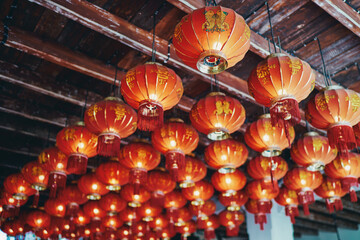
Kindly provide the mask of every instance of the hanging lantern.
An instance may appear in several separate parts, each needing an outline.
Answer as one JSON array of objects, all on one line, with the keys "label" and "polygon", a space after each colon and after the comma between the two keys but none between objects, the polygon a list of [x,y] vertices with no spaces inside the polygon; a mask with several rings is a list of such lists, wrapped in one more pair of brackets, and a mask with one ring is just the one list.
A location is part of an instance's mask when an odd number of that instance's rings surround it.
[{"label": "hanging lantern", "polygon": [[258,156],[248,162],[247,167],[247,172],[253,179],[258,180],[264,179],[265,181],[269,181],[278,180],[284,177],[286,173],[288,170],[288,166],[285,160],[279,156],[273,157],[266,157],[259,155]]},{"label": "hanging lantern", "polygon": [[215,202],[211,200],[206,200],[203,205],[189,205],[189,209],[192,215],[194,215],[199,219],[205,220],[209,218],[207,217],[215,213],[216,209],[216,204]]},{"label": "hanging lantern", "polygon": [[91,173],[84,175],[79,179],[78,183],[78,187],[80,191],[87,195],[87,198],[91,200],[98,200],[102,197],[100,196],[107,194],[109,191],[104,184],[99,181],[96,177],[96,173]]},{"label": "hanging lantern", "polygon": [[176,209],[173,211],[168,211],[171,209],[168,209],[167,213],[166,213],[170,223],[175,225],[176,226],[183,226],[186,222],[191,220],[192,216],[192,215],[190,211],[187,207],[183,207],[183,208]]},{"label": "hanging lantern", "polygon": [[225,227],[226,227],[226,236],[229,237],[237,237],[238,235],[239,230],[239,226],[244,222],[245,218],[244,214],[242,212],[238,211],[233,211],[223,210],[219,215],[219,220],[221,225]]},{"label": "hanging lantern", "polygon": [[166,216],[167,215],[161,214],[153,218],[153,220],[149,222],[149,226],[156,232],[156,236],[159,238],[164,238],[163,233],[165,229],[166,231],[169,224],[169,222]]},{"label": "hanging lantern", "polygon": [[67,219],[60,217],[53,217],[55,216],[51,217],[51,221],[49,229],[53,232],[54,235],[57,235],[62,234],[63,230],[65,233],[65,231],[70,230],[70,221]]},{"label": "hanging lantern", "polygon": [[79,210],[77,214],[76,218],[74,218],[74,223],[79,226],[84,226],[88,224],[91,220],[89,216],[84,213],[84,210],[80,209]]},{"label": "hanging lantern", "polygon": [[271,200],[275,198],[279,193],[279,187],[277,181],[272,182],[272,184],[264,184],[264,182],[260,180],[255,180],[250,182],[249,182],[247,186],[246,187],[246,192],[250,199],[257,200],[258,207],[257,205],[257,207],[260,212],[265,213],[271,213],[271,209],[272,205]]},{"label": "hanging lantern", "polygon": [[0,192],[0,210],[1,208],[0,215],[0,222],[1,224],[1,219],[5,219],[14,217],[17,215],[18,215],[19,208],[24,205],[27,201],[27,199],[17,200],[10,194],[2,189]]},{"label": "hanging lantern", "polygon": [[106,211],[101,208],[99,204],[99,201],[89,201],[83,205],[83,208],[84,214],[92,220],[97,220],[102,218],[106,216]]},{"label": "hanging lantern", "polygon": [[142,142],[135,142],[123,147],[122,149],[120,161],[121,164],[130,169],[130,183],[135,184],[135,193],[138,193],[140,185],[145,184],[147,177],[147,172],[157,167],[161,161],[161,157],[160,153],[155,150],[150,144]]},{"label": "hanging lantern", "polygon": [[241,171],[237,169],[232,173],[226,173],[224,174],[217,172],[214,173],[211,178],[211,181],[216,190],[222,193],[221,195],[232,195],[236,194],[236,192],[240,190],[245,186],[246,182],[246,178],[245,174]]},{"label": "hanging lantern", "polygon": [[309,215],[309,209],[308,205],[314,203],[315,201],[313,193],[313,190],[320,186],[323,180],[322,176],[320,172],[313,172],[309,171],[304,168],[294,168],[288,172],[284,178],[284,183],[287,188],[294,190],[298,192],[298,199],[300,204],[302,204],[305,215]]},{"label": "hanging lantern", "polygon": [[137,213],[138,209],[139,208],[126,207],[125,209],[121,211],[118,215],[120,219],[128,225],[130,226],[133,225],[141,220],[141,218],[139,214]]},{"label": "hanging lantern", "polygon": [[207,172],[207,168],[203,161],[199,159],[187,156],[185,158],[185,163],[183,168],[179,170],[178,175],[178,179],[179,185],[181,188],[185,188],[193,186],[195,182],[197,182],[201,180],[206,176]]},{"label": "hanging lantern", "polygon": [[177,209],[181,208],[185,206],[187,202],[187,199],[185,198],[180,190],[175,190],[165,195],[164,202],[164,208],[169,209]]},{"label": "hanging lantern", "polygon": [[129,206],[134,207],[140,207],[142,203],[143,203],[149,200],[151,196],[151,193],[144,187],[140,187],[138,193],[135,193],[135,189],[133,185],[125,185],[120,192],[120,196],[126,201],[127,201]]},{"label": "hanging lantern", "polygon": [[94,104],[87,109],[84,115],[84,121],[87,128],[92,132],[98,136],[98,146],[97,150],[98,154],[105,156],[116,156],[119,154],[121,138],[125,138],[131,135],[136,131],[137,121],[137,116],[135,111],[129,106],[123,103],[120,98],[112,97],[108,97],[103,100]]},{"label": "hanging lantern", "polygon": [[227,139],[230,135],[232,133],[240,129],[244,122],[246,116],[245,109],[237,99],[225,95],[225,94],[218,92],[212,92],[204,98],[200,99],[196,104],[194,104],[190,112],[189,116],[192,124],[198,131],[207,135],[209,139],[214,140],[220,140]]},{"label": "hanging lantern", "polygon": [[360,121],[359,123],[353,126],[353,129],[355,137],[357,144],[357,146],[360,146]]},{"label": "hanging lantern", "polygon": [[130,240],[131,234],[130,234],[131,232],[130,227],[126,226],[123,226],[121,227],[117,230],[116,235],[118,238],[119,239],[126,240]]},{"label": "hanging lantern", "polygon": [[159,169],[152,171],[148,173],[148,176],[146,184],[146,188],[150,191],[152,192],[152,197],[151,201],[152,205],[157,206],[163,206],[165,194],[166,194],[174,190],[176,186],[176,182],[172,180],[172,176],[167,172],[163,170]]},{"label": "hanging lantern", "polygon": [[88,200],[85,194],[79,190],[77,184],[70,184],[72,185],[67,185],[64,189],[60,190],[58,198],[62,200],[67,203],[66,211],[66,215],[71,217],[75,217],[78,213],[79,209],[79,206],[87,202]]},{"label": "hanging lantern", "polygon": [[127,103],[134,108],[138,110],[138,129],[145,131],[152,131],[163,125],[163,111],[168,110],[175,106],[180,100],[184,91],[180,77],[172,70],[158,63],[153,62],[149,62],[142,65],[138,66],[129,70],[121,82],[121,93]]},{"label": "hanging lantern", "polygon": [[1,226],[1,230],[7,235],[12,237],[16,237],[18,235],[22,235],[24,231],[24,224],[22,220],[18,219],[12,219],[14,220],[5,221]]},{"label": "hanging lantern", "polygon": [[26,181],[21,173],[16,173],[18,174],[12,174],[6,177],[3,184],[5,191],[13,195],[13,198],[17,200],[25,200],[30,196],[35,194],[36,190],[32,188],[30,183]]},{"label": "hanging lantern", "polygon": [[159,239],[160,238],[164,240],[171,240],[174,236],[175,238],[176,233],[175,229],[170,229],[169,227],[167,228],[162,229],[159,235]]},{"label": "hanging lantern", "polygon": [[176,226],[176,231],[181,234],[181,239],[183,240],[187,240],[188,237],[196,231],[196,225],[194,221],[192,220],[185,222],[184,224],[180,226]]},{"label": "hanging lantern", "polygon": [[94,157],[97,153],[97,136],[93,134],[85,127],[83,122],[79,122],[74,126],[66,127],[61,130],[57,135],[56,140],[56,144],[61,151],[65,153],[68,157],[67,169],[66,169],[69,173],[81,175],[86,173],[88,158]]},{"label": "hanging lantern", "polygon": [[115,230],[120,227],[121,227],[123,223],[119,217],[115,216],[107,216],[102,219],[102,225],[106,228],[112,229]]},{"label": "hanging lantern", "polygon": [[198,219],[197,222],[197,228],[200,229],[204,229],[204,236],[205,240],[207,240],[216,239],[215,230],[216,229],[221,226],[217,215],[210,215],[208,219],[202,220],[204,219]]},{"label": "hanging lantern", "polygon": [[329,86],[319,93],[307,103],[306,110],[306,118],[309,123],[315,127],[321,129],[327,129],[330,147],[338,149],[340,153],[344,153],[356,147],[356,141],[352,127],[360,121],[360,110],[358,109],[360,105],[360,96],[357,92],[337,86]]},{"label": "hanging lantern", "polygon": [[226,207],[228,211],[239,211],[243,205],[247,202],[248,198],[248,197],[245,191],[243,190],[239,191],[238,191],[233,194],[229,195],[226,195],[220,194],[218,198],[220,203]]},{"label": "hanging lantern", "polygon": [[115,216],[116,214],[126,208],[126,201],[121,198],[120,196],[121,195],[111,192],[102,197],[99,201],[99,205],[102,209],[106,211],[108,216]]},{"label": "hanging lantern", "polygon": [[329,163],[334,160],[337,154],[337,150],[330,147],[329,143],[328,138],[321,136],[315,132],[308,132],[293,145],[291,149],[291,157],[294,162],[301,166],[305,167],[311,171],[319,171],[324,169],[325,165]]},{"label": "hanging lantern", "polygon": [[298,207],[299,203],[297,193],[295,190],[291,190],[287,188],[284,186],[282,186],[278,195],[275,199],[276,202],[280,205],[285,206],[285,215],[290,217],[292,225],[293,224],[295,224],[295,217],[299,216],[299,211]]},{"label": "hanging lantern", "polygon": [[146,202],[139,207],[138,212],[140,216],[141,216],[143,221],[148,222],[152,221],[154,218],[155,217],[161,214],[162,208],[158,206],[152,206],[150,202]]},{"label": "hanging lantern", "polygon": [[46,228],[43,228],[35,230],[35,235],[41,239],[49,239],[53,233],[51,229],[48,227],[44,227]]},{"label": "hanging lantern", "polygon": [[248,151],[245,145],[239,142],[231,139],[224,140],[213,142],[205,149],[204,158],[207,164],[211,167],[217,169],[221,173],[231,173],[235,171],[235,169],[239,167],[244,164],[248,156]]},{"label": "hanging lantern", "polygon": [[52,216],[60,217],[64,217],[66,212],[66,203],[63,201],[59,199],[48,199],[45,203],[44,207],[46,212],[47,213]]},{"label": "hanging lantern", "polygon": [[129,182],[129,170],[120,164],[117,158],[111,158],[109,161],[102,163],[96,168],[96,172],[95,173],[97,178],[101,183],[105,184],[107,189],[111,191],[117,191],[121,189],[121,187]]},{"label": "hanging lantern", "polygon": [[48,227],[50,224],[51,219],[50,215],[49,215],[43,211],[39,210],[32,210],[27,214],[26,219],[26,223],[32,227],[36,229],[39,229]]},{"label": "hanging lantern", "polygon": [[261,153],[264,157],[270,157],[279,156],[282,150],[290,146],[293,141],[295,137],[295,132],[293,127],[290,127],[287,129],[289,138],[288,139],[284,128],[277,125],[272,125],[270,117],[270,114],[264,114],[256,121],[251,124],[247,129],[244,137],[246,144],[254,150]]},{"label": "hanging lantern", "polygon": [[[268,223],[267,222],[266,213],[259,210],[261,209],[257,208],[261,205],[258,204],[258,200],[249,199],[247,203],[245,205],[246,210],[250,213],[256,215],[254,216],[255,224],[260,224],[260,230],[264,230],[264,224]],[[272,202],[270,200],[270,211],[272,207]]]},{"label": "hanging lantern", "polygon": [[188,154],[195,150],[198,145],[199,140],[199,136],[195,129],[191,126],[186,124],[180,119],[170,119],[168,123],[164,124],[161,128],[156,128],[152,134],[152,143],[156,149],[164,154],[166,158],[166,167],[174,177],[174,180],[177,182],[178,170],[184,168],[185,154]]},{"label": "hanging lantern", "polygon": [[176,53],[181,60],[187,65],[204,73],[211,74],[217,74],[233,66],[238,62],[241,61],[250,47],[250,30],[242,16],[239,15],[231,9],[218,6],[207,6],[207,7],[195,10],[191,13],[183,17],[180,23],[178,23],[175,29],[173,41]]},{"label": "hanging lantern", "polygon": [[354,188],[359,186],[358,179],[360,176],[360,154],[353,153],[349,152],[347,158],[338,154],[337,158],[330,163],[325,167],[325,172],[327,176],[337,179],[341,179],[342,186],[346,192],[350,192],[350,197],[352,202],[357,202],[357,196]]},{"label": "hanging lantern", "polygon": [[192,205],[203,205],[205,201],[209,199],[213,196],[214,192],[214,188],[213,187],[209,182],[202,180],[203,181],[196,182],[194,186],[193,187],[185,188],[182,189],[182,193],[186,199],[190,200]]},{"label": "hanging lantern", "polygon": [[319,187],[315,189],[315,193],[322,198],[324,198],[326,202],[327,210],[328,208],[329,213],[333,213],[335,207],[336,212],[337,211],[342,211],[343,209],[342,200],[341,202],[341,197],[345,196],[347,192],[343,189],[341,184],[341,180],[328,177],[324,177],[324,179],[322,183]]}]

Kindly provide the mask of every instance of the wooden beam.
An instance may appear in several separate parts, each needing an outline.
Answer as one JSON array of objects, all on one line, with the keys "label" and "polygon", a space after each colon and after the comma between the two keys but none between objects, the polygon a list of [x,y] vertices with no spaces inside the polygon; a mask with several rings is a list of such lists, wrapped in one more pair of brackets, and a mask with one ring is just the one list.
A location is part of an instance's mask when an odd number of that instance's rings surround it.
[{"label": "wooden beam", "polygon": [[[351,221],[360,223],[360,215],[348,210],[344,210],[342,211],[333,212],[337,217],[342,219],[349,220]],[[321,213],[327,215],[331,215],[326,207],[325,203],[317,201],[316,202],[310,205],[309,206],[310,211],[316,213]]]},{"label": "wooden beam", "polygon": [[293,224],[294,233],[300,233],[302,235],[308,235],[317,236],[319,234],[318,230],[310,228],[307,228],[303,226],[296,224],[294,226]]},{"label": "wooden beam", "polygon": [[355,34],[360,37],[360,15],[356,10],[352,8],[342,0],[312,0],[312,1],[341,23],[343,25]]},{"label": "wooden beam", "polygon": [[305,227],[309,229],[320,230],[331,232],[336,232],[336,227],[330,224],[326,224],[317,222],[311,221],[304,219],[300,218],[296,218],[296,225]]}]

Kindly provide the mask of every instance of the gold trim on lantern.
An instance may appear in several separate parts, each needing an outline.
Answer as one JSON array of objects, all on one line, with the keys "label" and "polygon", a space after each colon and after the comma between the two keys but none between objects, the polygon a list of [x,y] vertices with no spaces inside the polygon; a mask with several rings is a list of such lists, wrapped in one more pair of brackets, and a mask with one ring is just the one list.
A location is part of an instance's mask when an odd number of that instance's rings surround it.
[{"label": "gold trim on lantern", "polygon": [[101,199],[101,195],[96,193],[92,193],[92,194],[87,195],[87,198],[90,200],[100,200]]},{"label": "gold trim on lantern", "polygon": [[211,140],[216,141],[228,139],[230,136],[230,135],[227,131],[227,130],[219,128],[217,128],[212,130],[210,131],[212,132],[208,133],[207,137]]},{"label": "gold trim on lantern", "polygon": [[325,166],[326,165],[322,162],[318,161],[319,162],[315,162],[310,165],[306,168],[307,170],[313,172],[320,171],[324,170]]},{"label": "gold trim on lantern", "polygon": [[[226,56],[220,51],[210,50],[208,51],[204,51],[199,57],[196,65],[199,71],[208,74],[217,74],[222,72],[227,69],[228,65],[227,59]],[[218,63],[213,66],[210,65],[205,63],[207,57],[213,57],[217,59]]]},{"label": "gold trim on lantern", "polygon": [[225,165],[225,166],[219,169],[218,168],[218,172],[222,174],[231,173],[235,172],[236,168],[235,166],[231,165]]},{"label": "gold trim on lantern", "polygon": [[121,185],[115,184],[113,185],[107,185],[106,188],[107,189],[111,191],[119,191],[121,189]]},{"label": "gold trim on lantern", "polygon": [[316,132],[312,131],[311,132],[307,132],[303,135],[306,136],[318,136],[320,135]]},{"label": "gold trim on lantern", "polygon": [[280,149],[276,148],[271,148],[264,150],[261,154],[262,156],[267,157],[275,157],[281,155],[282,151]]},{"label": "gold trim on lantern", "polygon": [[195,184],[193,180],[185,180],[181,182],[180,182],[179,186],[181,187],[179,188],[186,188],[193,187]]}]

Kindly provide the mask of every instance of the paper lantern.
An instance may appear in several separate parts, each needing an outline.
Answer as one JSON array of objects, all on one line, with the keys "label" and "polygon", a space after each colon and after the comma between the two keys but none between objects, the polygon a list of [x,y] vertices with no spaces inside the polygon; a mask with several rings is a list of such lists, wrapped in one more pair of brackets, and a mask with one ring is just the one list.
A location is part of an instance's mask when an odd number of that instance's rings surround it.
[{"label": "paper lantern", "polygon": [[166,194],[174,190],[176,186],[176,182],[172,180],[172,176],[167,172],[166,173],[164,169],[157,169],[148,173],[148,176],[146,184],[146,188],[152,193],[152,197],[151,201],[152,205],[162,207],[164,203],[164,199],[165,195]]},{"label": "paper lantern", "polygon": [[51,219],[50,215],[49,215],[43,211],[39,210],[32,210],[27,214],[26,219],[26,223],[32,227],[36,229],[39,229],[48,227],[50,224]]},{"label": "paper lantern", "polygon": [[225,94],[218,92],[212,92],[205,97],[199,100],[192,108],[189,115],[192,124],[198,131],[207,135],[209,139],[214,140],[220,140],[227,139],[230,134],[240,129],[245,120],[246,115],[244,107],[241,104],[237,99],[225,95]]},{"label": "paper lantern", "polygon": [[129,70],[121,81],[121,93],[127,103],[132,107],[138,110],[138,127],[140,130],[151,131],[160,127],[163,123],[163,111],[168,110],[175,106],[180,100],[184,91],[180,77],[172,70],[158,63],[150,62],[138,66]]},{"label": "paper lantern", "polygon": [[245,218],[244,214],[242,212],[238,211],[233,211],[223,210],[219,215],[219,220],[221,225],[225,227],[226,227],[226,236],[229,237],[237,237],[238,235],[239,230],[239,226],[244,222]]},{"label": "paper lantern", "polygon": [[16,173],[18,174],[12,174],[6,177],[3,184],[5,191],[6,191],[14,196],[12,197],[17,200],[25,200],[30,196],[35,194],[36,190],[32,188],[30,183],[26,181],[21,173]]},{"label": "paper lantern", "polygon": [[328,138],[321,136],[315,132],[309,132],[304,134],[304,137],[300,138],[291,148],[291,157],[294,162],[301,166],[305,167],[311,171],[316,171],[323,170],[326,164],[327,164],[334,160],[337,154],[337,150],[330,147],[329,143]]},{"label": "paper lantern", "polygon": [[112,216],[116,215],[116,214],[124,209],[127,205],[126,201],[121,198],[120,195],[112,192],[110,192],[102,197],[99,201],[99,206],[108,213],[107,214],[107,215]]},{"label": "paper lantern", "polygon": [[346,190],[342,188],[341,180],[328,177],[324,177],[323,183],[317,188],[315,189],[315,193],[319,196],[325,199],[327,208],[329,212],[329,213],[333,213],[335,207],[336,212],[337,211],[342,211],[343,209],[342,200],[341,202],[341,197],[345,196],[347,192]]},{"label": "paper lantern", "polygon": [[278,195],[275,199],[276,202],[280,205],[285,206],[285,215],[290,217],[292,224],[295,224],[295,217],[299,216],[299,211],[298,207],[299,203],[297,193],[295,190],[291,190],[287,188],[284,186],[282,186]]},{"label": "paper lantern", "polygon": [[89,201],[83,205],[83,210],[85,215],[91,219],[93,219],[91,220],[97,219],[95,220],[100,219],[106,216],[106,211],[101,208],[99,204],[99,201]]},{"label": "paper lantern", "polygon": [[214,173],[211,178],[211,181],[216,190],[222,193],[222,195],[233,195],[244,187],[246,183],[246,178],[245,174],[241,171],[237,169],[232,173],[226,173],[224,174],[217,172]]},{"label": "paper lantern", "polygon": [[239,142],[232,139],[224,139],[226,140],[217,141],[213,142],[205,149],[204,158],[207,164],[211,167],[217,169],[221,173],[230,173],[236,171],[234,170],[244,164],[248,156],[248,151],[245,145]]},{"label": "paper lantern", "polygon": [[102,219],[102,225],[107,228],[109,228],[115,230],[120,227],[121,227],[123,223],[119,217],[117,216],[107,216]]},{"label": "paper lantern", "polygon": [[186,222],[191,220],[192,216],[191,212],[190,211],[187,207],[182,207],[184,208],[177,209],[173,211],[167,211],[167,216],[170,222],[170,223],[174,223],[175,226],[183,226]]},{"label": "paper lantern", "polygon": [[104,184],[100,182],[97,178],[95,173],[91,173],[84,175],[79,179],[78,183],[78,187],[80,191],[87,195],[87,198],[91,200],[98,200],[102,197],[100,196],[107,194],[109,191]]},{"label": "paper lantern", "polygon": [[254,179],[259,180],[264,179],[269,181],[274,180],[278,180],[284,177],[286,173],[288,170],[288,166],[285,160],[282,158],[278,156],[274,157],[266,157],[259,155],[253,159],[248,162],[247,167],[247,173]]},{"label": "paper lantern", "polygon": [[121,220],[130,226],[140,221],[141,220],[141,216],[138,213],[138,208],[127,207],[121,211],[118,215]]},{"label": "paper lantern", "polygon": [[181,234],[182,240],[187,240],[187,239],[190,235],[196,231],[196,225],[194,221],[192,220],[185,222],[184,224],[180,226],[176,226],[176,231]]},{"label": "paper lantern", "polygon": [[48,199],[45,203],[44,208],[47,213],[52,216],[60,217],[64,217],[66,212],[66,203],[63,201],[59,199]]},{"label": "paper lantern", "polygon": [[13,220],[6,221],[2,224],[1,229],[1,230],[9,236],[10,236],[14,237],[18,235],[22,235],[24,232],[24,222],[20,219],[11,219]]},{"label": "paper lantern", "polygon": [[18,213],[20,207],[24,205],[27,201],[27,197],[26,199],[21,199],[21,200],[13,198],[13,195],[7,192],[3,189],[0,192],[0,210],[1,208],[0,215],[0,219],[4,219],[11,218],[15,217]]},{"label": "paper lantern", "polygon": [[166,215],[162,214],[159,215],[154,217],[152,221],[149,222],[149,226],[156,232],[160,239],[162,236],[161,237],[162,230],[163,230],[167,228],[169,223],[168,219],[167,219]]},{"label": "paper lantern", "polygon": [[207,217],[215,213],[216,209],[216,204],[215,202],[211,200],[206,200],[203,205],[192,205],[192,203],[189,207],[189,209],[192,215],[194,215],[199,219],[205,220],[209,218]]},{"label": "paper lantern", "polygon": [[129,206],[134,207],[140,207],[142,203],[143,203],[149,200],[151,196],[151,193],[144,187],[140,187],[138,193],[135,193],[135,187],[132,185],[125,185],[120,192],[121,197],[126,201],[127,201]]},{"label": "paper lantern", "polygon": [[66,202],[67,204],[66,211],[66,215],[71,217],[75,217],[78,213],[79,209],[79,206],[87,202],[88,200],[86,194],[80,191],[77,185],[78,184],[70,184],[65,187],[65,188],[60,190],[58,196],[58,198]]},{"label": "paper lantern", "polygon": [[79,226],[83,226],[89,223],[90,223],[91,219],[87,214],[85,214],[83,209],[79,209],[79,210],[76,217],[74,219],[74,223]]},{"label": "paper lantern", "polygon": [[198,219],[197,222],[197,228],[199,229],[203,229],[204,231],[204,236],[205,240],[207,240],[216,239],[215,230],[216,229],[221,226],[217,215],[212,215],[207,219]]},{"label": "paper lantern", "polygon": [[111,191],[117,191],[121,189],[121,187],[129,182],[129,179],[130,171],[122,165],[119,162],[117,158],[112,158],[108,161],[100,164],[96,169],[95,173],[97,178],[101,183],[105,184],[107,189]]},{"label": "paper lantern", "polygon": [[140,216],[141,216],[143,221],[148,222],[152,221],[154,218],[155,217],[161,214],[162,208],[163,207],[157,206],[152,206],[150,202],[146,202],[139,207],[138,212]]},{"label": "paper lantern", "polygon": [[176,53],[181,60],[187,65],[204,73],[213,74],[219,73],[233,66],[238,62],[242,60],[250,46],[250,30],[243,18],[231,9],[218,6],[207,6],[207,7],[195,10],[191,13],[183,17],[180,23],[178,23],[175,29],[173,41]]},{"label": "paper lantern", "polygon": [[175,238],[176,233],[175,229],[173,229],[169,227],[162,229],[160,233],[159,234],[159,238],[163,239],[164,240],[169,240],[173,238],[174,236]]},{"label": "paper lantern", "polygon": [[155,129],[152,134],[152,143],[156,149],[164,154],[166,158],[166,167],[170,172],[173,176],[175,181],[177,181],[178,173],[179,169],[184,168],[185,154],[188,154],[195,150],[198,144],[199,140],[198,134],[195,129],[191,126],[186,124],[180,119],[170,119],[168,123],[164,124],[161,128]]},{"label": "paper lantern", "polygon": [[238,191],[233,194],[227,195],[220,194],[218,198],[220,203],[226,207],[228,211],[239,211],[241,207],[242,206],[247,202],[248,198],[247,194],[246,194],[245,190],[240,190],[242,191]]},{"label": "paper lantern", "polygon": [[[250,213],[254,214],[255,215],[254,218],[255,224],[259,224],[260,226],[260,230],[264,230],[264,224],[268,223],[267,222],[267,220],[266,213],[261,211],[260,211],[259,207],[258,200],[249,199],[247,203],[245,205],[246,210]],[[270,210],[272,207],[272,203],[270,200]]]},{"label": "paper lantern", "polygon": [[196,205],[203,205],[205,201],[209,199],[213,196],[214,192],[214,188],[213,187],[209,182],[202,180],[203,181],[196,182],[194,186],[188,188],[184,188],[182,189],[182,193],[186,199],[191,201],[191,204]]},{"label": "paper lantern", "polygon": [[179,170],[178,175],[178,179],[179,185],[181,188],[185,188],[193,186],[195,182],[197,182],[201,180],[206,176],[207,172],[207,168],[203,161],[199,159],[187,156],[185,158],[185,163],[183,168]]},{"label": "paper lantern", "polygon": [[130,227],[126,226],[123,226],[121,227],[117,230],[116,235],[119,239],[125,240],[129,240],[130,238],[131,232]]},{"label": "paper lantern", "polygon": [[265,183],[264,181],[259,180],[255,180],[250,182],[249,182],[246,187],[246,192],[250,199],[257,200],[258,207],[257,207],[260,212],[265,213],[271,213],[271,209],[272,205],[271,200],[275,198],[279,193],[279,187],[277,181],[273,181],[272,184]]},{"label": "paper lantern", "polygon": [[175,190],[165,195],[164,203],[164,207],[167,208],[181,208],[185,206],[187,202],[187,199],[185,198],[180,190]]},{"label": "paper lantern", "polygon": [[78,122],[76,125],[63,128],[57,135],[56,140],[56,144],[58,148],[68,156],[67,170],[69,173],[82,175],[86,173],[87,164],[88,158],[94,157],[97,153],[97,136],[89,131],[84,125],[84,122]]},{"label": "paper lantern", "polygon": [[48,227],[44,227],[46,228],[36,229],[35,231],[35,235],[41,239],[49,239],[53,233],[51,229]]}]

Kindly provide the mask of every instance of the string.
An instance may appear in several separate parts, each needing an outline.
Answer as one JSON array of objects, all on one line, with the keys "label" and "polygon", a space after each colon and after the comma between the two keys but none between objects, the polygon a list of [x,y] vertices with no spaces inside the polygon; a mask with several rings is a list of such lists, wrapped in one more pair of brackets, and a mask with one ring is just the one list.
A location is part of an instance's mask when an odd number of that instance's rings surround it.
[{"label": "string", "polygon": [[170,53],[172,41],[174,39],[171,38],[168,42],[168,48],[167,59],[164,60],[164,63],[167,63],[169,61],[170,57]]},{"label": "string", "polygon": [[156,34],[155,36],[156,22],[156,16],[158,15],[159,11],[160,10],[156,10],[153,16],[153,35],[152,50],[152,62],[155,62],[156,51],[155,46],[155,40]]},{"label": "string", "polygon": [[279,50],[280,54],[282,52],[281,43],[280,37],[279,36],[277,37],[278,41]]},{"label": "string", "polygon": [[306,126],[307,132],[310,132],[311,131],[310,126],[308,122],[309,121],[304,121],[306,122]]},{"label": "string", "polygon": [[221,91],[220,90],[219,85],[217,80],[216,75],[213,75],[216,89],[217,92]]},{"label": "string", "polygon": [[273,30],[271,19],[270,11],[268,2],[266,1],[267,10],[268,18],[270,26],[271,34],[274,47],[274,52],[277,53],[276,44],[274,39],[275,39],[274,35]]},{"label": "string", "polygon": [[87,106],[88,93],[88,89],[86,92],[85,101],[81,114],[81,122],[83,120],[85,111]]},{"label": "string", "polygon": [[323,55],[320,41],[318,37],[316,37],[316,38],[318,45],[320,53],[320,54],[322,61],[323,66],[323,70],[325,85],[328,86],[330,85],[328,81],[327,71],[326,68],[325,61]]},{"label": "string", "polygon": [[116,84],[117,76],[118,68],[115,64],[115,75],[113,85],[113,89],[114,97],[116,97]]},{"label": "string", "polygon": [[10,26],[13,19],[13,14],[15,9],[17,8],[18,0],[13,0],[12,5],[11,3],[10,9],[8,14],[5,18],[3,22],[4,22],[4,26],[3,27],[4,29],[2,41],[1,40],[0,45],[5,45],[8,39],[9,26]]}]

